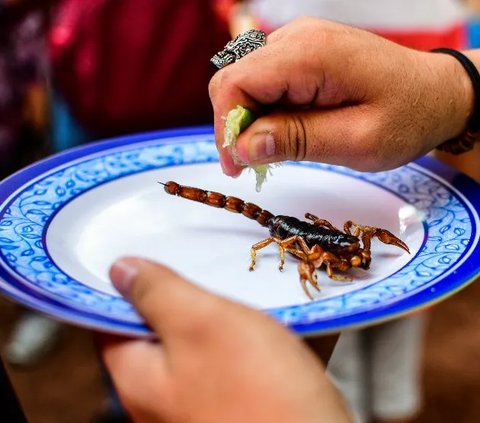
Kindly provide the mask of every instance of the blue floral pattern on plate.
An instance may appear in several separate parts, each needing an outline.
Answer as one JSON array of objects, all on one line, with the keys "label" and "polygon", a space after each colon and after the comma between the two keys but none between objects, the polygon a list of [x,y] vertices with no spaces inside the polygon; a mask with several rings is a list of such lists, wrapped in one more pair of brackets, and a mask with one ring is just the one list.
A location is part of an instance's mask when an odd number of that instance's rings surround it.
[{"label": "blue floral pattern on plate", "polygon": [[[64,320],[103,330],[140,335],[148,334],[149,330],[128,303],[120,298],[97,291],[68,276],[50,257],[46,243],[46,230],[59,210],[78,196],[105,183],[130,175],[164,167],[219,161],[210,128],[192,128],[178,131],[167,131],[107,141],[68,151],[32,166],[4,181],[0,187],[0,289],[15,300]],[[478,275],[479,267],[472,258],[478,250],[478,222],[479,188],[474,182],[430,159],[425,159],[389,172],[373,173],[360,173],[345,168],[315,163],[291,163],[292,166],[304,166],[344,174],[378,186],[393,193],[423,213],[426,237],[418,254],[405,266],[389,277],[367,287],[342,295],[301,305],[267,310],[269,314],[301,333],[334,331],[342,328],[363,325],[397,316],[436,301],[460,288]]]}]

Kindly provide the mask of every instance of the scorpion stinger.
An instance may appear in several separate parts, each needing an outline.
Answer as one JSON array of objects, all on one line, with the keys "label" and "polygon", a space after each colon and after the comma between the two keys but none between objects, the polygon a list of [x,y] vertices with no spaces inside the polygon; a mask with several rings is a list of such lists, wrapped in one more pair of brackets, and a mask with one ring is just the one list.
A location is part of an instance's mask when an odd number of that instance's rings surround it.
[{"label": "scorpion stinger", "polygon": [[316,270],[321,268],[325,269],[329,278],[340,281],[352,281],[350,277],[336,274],[345,272],[352,268],[368,269],[371,261],[370,247],[372,238],[377,238],[383,243],[393,245],[409,252],[408,246],[388,230],[371,226],[364,226],[348,221],[343,225],[343,231],[337,228],[325,219],[321,219],[310,213],[306,213],[305,218],[311,222],[300,220],[294,217],[278,215],[276,216],[254,204],[246,202],[238,198],[224,195],[219,193],[181,185],[172,181],[164,183],[159,182],[164,188],[167,193],[214,207],[223,208],[231,212],[239,213],[257,222],[268,229],[271,236],[251,246],[251,258],[250,271],[255,268],[257,251],[273,243],[278,244],[280,255],[279,271],[283,269],[286,251],[300,261],[298,269],[301,285],[308,297],[313,298],[307,288],[307,281],[315,290],[319,290]]}]

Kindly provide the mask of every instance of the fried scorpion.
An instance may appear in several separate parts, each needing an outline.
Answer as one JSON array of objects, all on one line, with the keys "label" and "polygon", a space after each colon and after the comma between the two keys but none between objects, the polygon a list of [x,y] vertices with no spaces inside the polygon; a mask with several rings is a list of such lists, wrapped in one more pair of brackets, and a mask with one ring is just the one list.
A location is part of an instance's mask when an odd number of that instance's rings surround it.
[{"label": "fried scorpion", "polygon": [[320,291],[318,284],[316,269],[325,268],[327,274],[332,280],[351,281],[350,277],[336,274],[335,271],[344,273],[351,268],[357,268],[368,269],[371,262],[371,238],[377,238],[383,243],[397,246],[409,253],[409,248],[405,243],[386,229],[370,226],[365,226],[350,221],[344,222],[343,231],[335,227],[329,222],[310,213],[306,213],[305,218],[309,221],[303,221],[293,217],[281,215],[276,216],[252,203],[246,202],[236,197],[224,195],[220,193],[182,185],[175,182],[170,181],[165,183],[160,182],[167,193],[218,208],[223,208],[231,212],[240,213],[248,218],[256,221],[262,226],[268,228],[271,236],[251,246],[251,258],[250,271],[254,270],[256,262],[256,252],[272,243],[276,243],[279,247],[280,259],[279,270],[283,270],[285,259],[285,252],[290,253],[299,260],[298,268],[301,286],[308,297],[313,298],[307,287],[307,281],[315,290]]}]

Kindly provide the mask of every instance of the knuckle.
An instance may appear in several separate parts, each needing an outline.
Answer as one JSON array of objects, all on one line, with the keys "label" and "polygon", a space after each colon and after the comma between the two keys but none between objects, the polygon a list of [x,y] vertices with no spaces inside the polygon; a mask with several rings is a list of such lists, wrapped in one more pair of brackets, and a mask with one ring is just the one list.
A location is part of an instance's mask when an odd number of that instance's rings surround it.
[{"label": "knuckle", "polygon": [[223,91],[227,87],[231,84],[232,78],[232,73],[228,66],[219,70],[214,74],[210,80],[208,88],[210,97],[213,101],[215,99],[218,93]]},{"label": "knuckle", "polygon": [[218,92],[218,87],[220,83],[221,77],[217,71],[212,77],[209,83],[208,88],[209,96],[212,100],[215,99],[216,95]]},{"label": "knuckle", "polygon": [[218,81],[217,85],[218,89],[223,91],[224,89],[229,87],[233,85],[234,86],[238,85],[238,82],[237,82],[239,74],[236,70],[235,64],[232,64],[218,71],[215,75]]},{"label": "knuckle", "polygon": [[318,27],[320,22],[322,22],[317,18],[316,18],[309,16],[302,16],[295,18],[293,21],[294,24],[303,27],[301,28],[308,27]]},{"label": "knuckle", "polygon": [[306,155],[307,145],[307,130],[306,125],[303,119],[297,115],[293,114],[286,124],[285,145],[285,151],[287,158],[297,161],[301,161],[305,159]]}]

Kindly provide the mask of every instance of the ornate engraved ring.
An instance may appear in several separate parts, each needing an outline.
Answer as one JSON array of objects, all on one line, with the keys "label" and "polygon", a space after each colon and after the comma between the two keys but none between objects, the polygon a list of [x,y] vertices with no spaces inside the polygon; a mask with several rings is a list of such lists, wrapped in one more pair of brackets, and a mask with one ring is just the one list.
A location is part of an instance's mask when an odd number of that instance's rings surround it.
[{"label": "ornate engraved ring", "polygon": [[211,59],[211,61],[216,67],[220,69],[240,59],[251,52],[266,44],[266,34],[262,30],[250,29],[240,34],[234,39],[226,44],[223,50],[214,55]]}]

